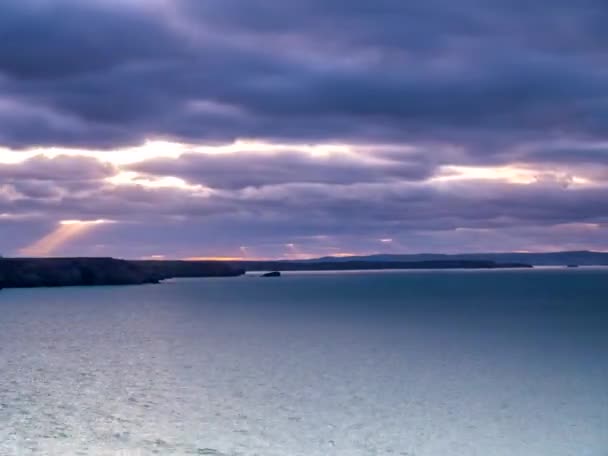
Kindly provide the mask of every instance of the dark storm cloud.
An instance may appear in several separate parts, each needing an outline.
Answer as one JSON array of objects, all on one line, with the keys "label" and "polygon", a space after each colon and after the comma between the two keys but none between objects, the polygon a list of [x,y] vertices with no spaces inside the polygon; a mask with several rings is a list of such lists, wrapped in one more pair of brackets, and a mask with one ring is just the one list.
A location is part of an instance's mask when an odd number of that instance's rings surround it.
[{"label": "dark storm cloud", "polygon": [[557,146],[541,148],[534,148],[531,150],[523,153],[517,158],[521,160],[536,163],[546,163],[572,165],[587,165],[589,164],[603,166],[608,166],[608,144],[596,146],[595,147],[582,145],[562,146]]},{"label": "dark storm cloud", "polygon": [[179,56],[179,49],[172,34],[162,20],[127,2],[60,0],[47,1],[41,0],[7,0],[0,5],[0,70],[10,76],[20,79],[46,80],[71,76],[86,72],[105,71],[119,65]]},{"label": "dark storm cloud", "polygon": [[[283,138],[304,142],[326,140],[392,142],[441,140],[476,145],[563,134],[605,137],[608,86],[602,50],[608,37],[603,24],[608,17],[608,7],[601,1],[508,2],[468,0],[456,3],[443,0],[416,2],[386,0],[345,2],[313,0],[280,2],[265,0],[147,2],[10,0],[0,4],[0,72],[4,73],[4,96],[29,106],[46,109],[46,115],[19,112],[7,127],[0,127],[0,136],[13,145],[44,144],[123,145],[155,136],[190,141],[230,141],[238,137]],[[483,148],[486,155],[495,150]]]},{"label": "dark storm cloud", "polygon": [[264,227],[286,237],[316,233],[338,236],[343,234],[356,235],[380,236],[388,231],[395,234],[404,234],[411,231],[439,231],[460,228],[499,229],[514,226],[547,226],[566,223],[603,223],[607,221],[605,203],[608,194],[606,189],[566,190],[548,185],[541,185],[531,189],[513,189],[503,185],[486,190],[483,196],[478,195],[478,184],[459,185],[442,191],[418,185],[397,185],[388,187],[379,185],[333,186],[303,184],[269,187],[259,191],[222,192],[206,198],[194,197],[184,190],[146,189],[139,187],[127,187],[117,190],[106,188],[79,194],[62,194],[59,198],[45,199],[30,195],[23,195],[18,199],[3,199],[0,211],[7,213],[17,212],[51,214],[58,220],[69,218],[106,218],[124,222],[145,223],[159,221],[181,220],[196,226],[217,222],[240,229],[244,226],[253,231]]},{"label": "dark storm cloud", "polygon": [[[429,0],[422,2],[395,0],[379,0],[372,2],[364,0],[352,0],[346,8],[342,0],[287,0],[279,3],[272,0],[256,0],[244,2],[240,0],[211,0],[203,2],[179,0],[186,10],[234,31],[247,30],[275,33],[297,33],[315,31],[311,35],[323,34],[321,38],[332,37],[339,42],[373,44],[385,46],[392,44],[399,48],[428,50],[445,46],[457,38],[474,38],[489,35],[512,34],[516,31],[521,32],[510,39],[522,40],[534,37],[530,44],[569,50],[577,45],[587,48],[597,46],[597,42],[590,42],[587,37],[600,38],[607,36],[602,21],[606,18],[605,3],[601,0],[585,0],[574,3],[567,0],[560,0],[529,2],[525,0],[506,1],[500,0],[464,0],[457,3],[444,0]],[[560,32],[555,39],[548,36],[556,31]],[[563,19],[567,19],[567,29]]]},{"label": "dark storm cloud", "polygon": [[352,222],[347,231],[363,233],[373,227],[374,231],[391,227],[395,230],[439,230],[463,227],[488,228],[504,228],[512,225],[523,226],[548,225],[572,221],[581,222],[597,222],[607,219],[605,200],[608,196],[606,187],[600,188],[572,190],[551,182],[526,186],[477,182],[451,183],[441,189],[425,184],[398,183],[390,184],[362,184],[346,186],[333,186],[306,184],[296,184],[244,190],[230,196],[247,203],[244,207],[273,218],[282,214],[287,218],[292,214],[300,214],[296,223],[325,225],[331,224],[335,233],[344,228],[344,223]]},{"label": "dark storm cloud", "polygon": [[116,169],[111,165],[107,163],[103,163],[93,158],[82,157],[78,156],[58,156],[54,158],[48,158],[42,155],[31,158],[19,163],[13,164],[4,164],[0,163],[0,181],[13,180],[63,181],[75,181],[98,180],[115,175]]},{"label": "dark storm cloud", "polygon": [[0,203],[0,213],[18,214],[23,213],[29,214],[36,213],[45,217],[56,217],[55,208],[62,203],[67,195],[85,195],[89,196],[104,186],[104,179],[115,175],[116,169],[111,165],[102,163],[92,158],[60,156],[53,158],[47,158],[43,156],[36,156],[20,163],[12,164],[0,164],[0,193],[9,196],[4,203]]},{"label": "dark storm cloud", "polygon": [[155,159],[134,164],[130,168],[136,171],[151,175],[180,177],[191,183],[199,184],[218,189],[238,189],[251,186],[258,187],[278,184],[301,183],[349,184],[367,182],[378,182],[394,180],[422,180],[431,176],[433,171],[432,166],[420,155],[413,155],[406,161],[373,160],[359,155],[335,154],[328,156],[314,156],[304,152],[286,150],[279,152],[239,152],[224,154],[184,154],[178,159]]}]

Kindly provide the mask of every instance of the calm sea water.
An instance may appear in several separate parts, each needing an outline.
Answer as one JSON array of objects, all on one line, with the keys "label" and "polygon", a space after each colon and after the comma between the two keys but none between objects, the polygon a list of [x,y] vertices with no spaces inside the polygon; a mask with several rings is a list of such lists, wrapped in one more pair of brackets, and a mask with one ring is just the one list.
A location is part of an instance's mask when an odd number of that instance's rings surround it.
[{"label": "calm sea water", "polygon": [[0,291],[0,455],[186,455],[191,454],[261,456],[382,455],[435,456],[608,456],[608,270],[561,270],[521,271],[454,271],[321,274],[291,274],[275,280],[252,277],[174,281],[154,286],[21,290]]}]

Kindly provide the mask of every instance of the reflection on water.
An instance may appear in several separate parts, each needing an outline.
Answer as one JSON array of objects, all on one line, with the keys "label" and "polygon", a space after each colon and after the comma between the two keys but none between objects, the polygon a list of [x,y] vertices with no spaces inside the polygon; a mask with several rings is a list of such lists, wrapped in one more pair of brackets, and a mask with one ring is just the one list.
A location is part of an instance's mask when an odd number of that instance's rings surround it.
[{"label": "reflection on water", "polygon": [[0,291],[0,455],[266,455],[270,456],[363,455],[443,456],[448,455],[503,455],[602,456],[608,448],[608,330],[608,273],[604,270],[542,270],[538,271],[424,272],[337,274],[289,274],[278,280],[265,280],[253,277],[176,281],[156,286]]}]

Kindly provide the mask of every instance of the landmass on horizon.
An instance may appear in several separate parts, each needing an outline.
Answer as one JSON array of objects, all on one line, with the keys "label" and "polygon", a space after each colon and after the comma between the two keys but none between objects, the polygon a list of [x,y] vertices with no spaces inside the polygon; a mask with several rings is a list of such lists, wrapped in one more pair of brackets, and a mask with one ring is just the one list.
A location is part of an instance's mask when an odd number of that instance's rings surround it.
[{"label": "landmass on horizon", "polygon": [[499,263],[527,263],[537,266],[563,266],[575,264],[582,266],[597,266],[608,265],[608,251],[604,252],[584,250],[572,251],[536,252],[493,252],[450,254],[423,253],[419,254],[378,254],[359,256],[337,257],[326,257],[309,260],[315,262],[321,262],[364,261],[426,261],[449,260],[490,260]]},{"label": "landmass on horizon", "polygon": [[608,253],[581,251],[576,252],[528,253],[502,253],[446,255],[429,254],[407,255],[377,255],[341,258],[328,257],[308,260],[244,261],[127,260],[108,258],[0,258],[0,288],[113,285],[153,284],[171,278],[198,277],[233,277],[256,271],[323,271],[338,270],[481,269],[530,268],[536,265],[547,265],[571,267],[575,265],[608,265]]}]

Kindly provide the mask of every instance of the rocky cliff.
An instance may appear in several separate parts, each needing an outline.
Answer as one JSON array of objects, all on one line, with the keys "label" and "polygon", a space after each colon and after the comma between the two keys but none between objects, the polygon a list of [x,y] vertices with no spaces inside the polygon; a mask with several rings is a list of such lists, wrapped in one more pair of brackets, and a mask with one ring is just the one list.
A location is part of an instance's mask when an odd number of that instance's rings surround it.
[{"label": "rocky cliff", "polygon": [[157,283],[161,280],[176,277],[203,277],[234,276],[243,274],[244,270],[223,263],[215,262],[185,262],[175,261],[161,262],[131,261],[108,258],[0,258],[0,288],[44,287],[109,285],[123,285]]}]

